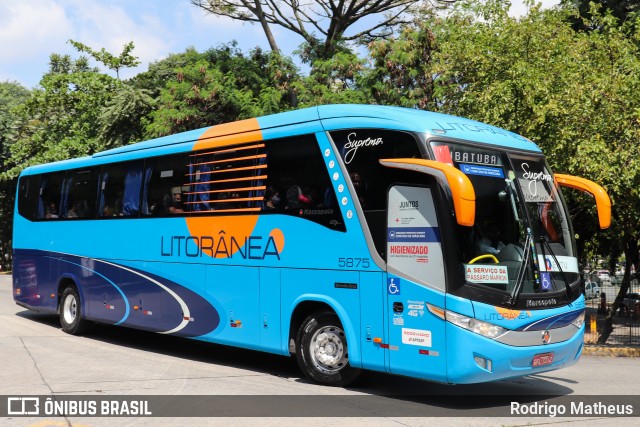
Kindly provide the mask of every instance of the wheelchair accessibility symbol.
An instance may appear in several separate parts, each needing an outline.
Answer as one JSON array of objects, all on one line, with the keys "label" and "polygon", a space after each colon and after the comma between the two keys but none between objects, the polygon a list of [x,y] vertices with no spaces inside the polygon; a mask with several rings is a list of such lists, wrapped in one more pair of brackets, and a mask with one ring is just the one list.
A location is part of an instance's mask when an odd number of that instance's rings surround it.
[{"label": "wheelchair accessibility symbol", "polygon": [[541,277],[541,285],[542,289],[546,291],[551,290],[552,285],[550,273],[546,272],[542,272],[540,273]]},{"label": "wheelchair accessibility symbol", "polygon": [[388,278],[388,294],[391,295],[399,295],[400,293],[400,279],[394,278]]}]

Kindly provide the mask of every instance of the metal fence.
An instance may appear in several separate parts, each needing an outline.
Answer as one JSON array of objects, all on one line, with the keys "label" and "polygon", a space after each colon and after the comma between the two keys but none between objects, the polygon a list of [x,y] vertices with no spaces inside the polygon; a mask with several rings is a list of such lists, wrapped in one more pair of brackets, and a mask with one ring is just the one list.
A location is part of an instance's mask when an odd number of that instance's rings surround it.
[{"label": "metal fence", "polygon": [[[609,345],[620,346],[640,347],[640,300],[637,295],[640,291],[640,286],[637,280],[633,280],[624,300],[624,305],[616,310],[613,317],[613,331],[605,343]],[[605,319],[610,314],[613,303],[619,292],[620,286],[615,280],[612,282],[608,280],[599,282],[600,289],[598,295],[587,295],[585,344],[596,344],[605,326]]]}]

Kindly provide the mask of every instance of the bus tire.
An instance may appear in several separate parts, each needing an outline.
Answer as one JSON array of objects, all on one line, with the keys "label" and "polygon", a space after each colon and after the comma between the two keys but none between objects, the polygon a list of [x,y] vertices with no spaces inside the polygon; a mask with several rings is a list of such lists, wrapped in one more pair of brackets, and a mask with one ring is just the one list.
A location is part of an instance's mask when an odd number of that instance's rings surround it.
[{"label": "bus tire", "polygon": [[59,313],[62,330],[67,333],[73,335],[81,335],[87,328],[88,321],[82,318],[81,313],[81,301],[77,289],[73,286],[67,286],[63,291],[61,296]]},{"label": "bus tire", "polygon": [[348,350],[346,336],[339,318],[332,312],[322,311],[307,317],[298,330],[296,341],[297,350],[296,355],[297,362],[306,376],[319,383],[326,385],[343,387],[353,383],[359,375],[361,370],[350,366],[348,359]]}]

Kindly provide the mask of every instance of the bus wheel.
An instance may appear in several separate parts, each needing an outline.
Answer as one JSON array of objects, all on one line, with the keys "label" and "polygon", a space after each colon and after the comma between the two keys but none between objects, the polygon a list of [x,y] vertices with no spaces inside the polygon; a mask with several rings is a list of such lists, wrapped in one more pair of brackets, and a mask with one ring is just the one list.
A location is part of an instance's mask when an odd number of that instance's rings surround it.
[{"label": "bus wheel", "polygon": [[346,386],[354,382],[360,373],[360,369],[349,366],[347,340],[339,319],[333,312],[320,312],[307,317],[298,330],[296,342],[297,349],[296,356],[298,363],[305,374],[315,381],[326,385],[337,386]]},{"label": "bus wheel", "polygon": [[81,317],[81,301],[77,291],[73,286],[68,286],[63,291],[60,302],[60,323],[64,332],[74,335],[79,335],[86,329],[87,321]]}]

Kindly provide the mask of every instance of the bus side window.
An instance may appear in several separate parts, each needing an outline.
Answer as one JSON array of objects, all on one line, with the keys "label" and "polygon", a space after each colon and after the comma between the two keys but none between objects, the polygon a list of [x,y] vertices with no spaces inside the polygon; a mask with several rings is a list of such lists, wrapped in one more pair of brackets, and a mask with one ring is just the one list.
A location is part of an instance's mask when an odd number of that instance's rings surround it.
[{"label": "bus side window", "polygon": [[[346,231],[340,208],[336,202],[335,192],[325,163],[317,141],[314,135],[304,135],[296,137],[267,141],[267,153],[268,175],[265,196],[270,195],[261,206],[263,212],[277,212],[299,217],[325,226],[338,231]],[[276,199],[278,203],[274,203],[273,195],[277,195]]]},{"label": "bus side window", "polygon": [[103,167],[101,179],[99,205],[99,216],[104,218],[109,217],[137,217],[140,212],[140,194],[143,178],[143,163],[139,161],[107,165]]},{"label": "bus side window", "polygon": [[18,186],[19,191],[18,198],[18,213],[25,218],[32,220],[44,217],[44,211],[40,217],[38,214],[38,207],[40,176],[36,175],[37,176],[25,176],[21,177]]},{"label": "bus side window", "polygon": [[61,218],[77,218],[84,219],[95,218],[97,201],[97,193],[99,172],[98,168],[91,168],[93,169],[75,170],[67,172],[62,195],[59,214]]},{"label": "bus side window", "polygon": [[59,219],[59,209],[61,198],[64,173],[50,173],[41,175],[38,202],[37,215],[38,219]]},{"label": "bus side window", "polygon": [[[179,154],[148,159],[145,164],[144,178],[143,201],[142,211],[145,216],[154,216],[183,215],[184,208],[180,206],[180,210],[174,209],[169,209],[169,202],[173,200],[172,191],[178,191],[183,192],[183,186],[189,179],[187,172],[188,156],[185,154]],[[178,201],[170,203],[173,206]]]}]

